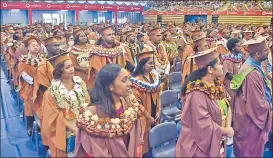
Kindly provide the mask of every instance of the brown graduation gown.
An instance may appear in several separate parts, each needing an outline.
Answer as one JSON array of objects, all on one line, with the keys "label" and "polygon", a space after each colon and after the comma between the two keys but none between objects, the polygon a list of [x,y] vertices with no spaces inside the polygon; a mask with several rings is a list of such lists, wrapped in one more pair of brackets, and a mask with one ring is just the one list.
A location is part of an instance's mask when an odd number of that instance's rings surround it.
[{"label": "brown graduation gown", "polygon": [[[189,45],[186,45],[185,49],[183,50],[181,59],[183,60],[181,60],[182,64],[182,82],[183,84],[186,78],[190,73],[191,60],[188,59],[187,61],[186,58],[191,56],[194,55],[193,46],[191,44],[187,44]],[[193,63],[193,69],[192,71],[198,70],[196,69],[198,68],[194,62]]]},{"label": "brown graduation gown", "polygon": [[25,72],[34,79],[36,74],[36,69],[38,68],[32,65],[27,64],[23,62],[19,62],[18,67],[19,86],[19,94],[22,99],[23,99],[24,103],[24,111],[26,116],[33,116],[33,111],[32,113],[33,107],[32,108],[33,103],[32,99],[33,95],[33,86],[35,85],[31,85],[26,82],[25,81],[22,77],[22,72]]},{"label": "brown graduation gown", "polygon": [[[64,117],[62,112],[61,112],[59,107],[56,102],[56,99],[51,96],[50,90],[47,90],[44,95],[43,100],[42,106],[43,110],[43,118],[47,118],[42,120],[42,124],[44,131],[45,136],[46,136],[51,153],[52,158],[53,157],[66,157],[66,135],[67,131],[66,126],[64,122],[65,117]],[[86,103],[89,103],[90,101],[87,91],[85,92],[86,98]]]},{"label": "brown graduation gown", "polygon": [[[75,70],[75,74],[76,76],[80,76],[83,80],[86,84],[88,80],[88,74],[80,71]],[[79,65],[77,60],[77,56],[72,53],[69,53],[69,56],[72,62],[72,64],[80,67],[80,65]]]},{"label": "brown graduation gown", "polygon": [[[160,100],[161,88],[158,89],[158,91],[151,94],[138,91],[135,87],[133,90],[133,91],[136,98],[140,105],[142,105],[147,112],[151,115],[152,110],[152,99],[156,105],[156,112],[162,111],[161,110],[161,104]],[[149,143],[149,134],[151,127],[151,126],[145,116],[142,116],[141,119],[142,125],[142,129],[144,132],[144,136],[143,153],[147,153],[148,152],[150,148]],[[145,81],[146,83],[146,80],[140,75],[141,76],[137,76],[136,78],[141,81]],[[152,77],[154,81],[156,80],[156,76],[154,75],[152,75]]]},{"label": "brown graduation gown", "polygon": [[[101,68],[107,64],[108,57],[104,56],[94,55],[92,57],[91,55],[89,69],[90,69],[88,77],[87,87],[89,88],[93,88],[94,83],[96,74],[95,75],[95,71],[99,72]],[[119,55],[121,56],[114,57],[113,60],[112,64],[118,64],[125,68],[126,64],[126,59],[124,55]]]},{"label": "brown graduation gown", "polygon": [[33,109],[40,119],[40,123],[41,133],[42,140],[44,145],[48,145],[48,142],[43,130],[43,124],[42,126],[43,120],[42,122],[43,117],[42,108],[43,97],[44,93],[39,89],[41,85],[48,88],[51,84],[51,80],[53,79],[53,73],[54,69],[50,62],[45,59],[43,59],[41,63],[39,65],[34,79],[33,98]]}]

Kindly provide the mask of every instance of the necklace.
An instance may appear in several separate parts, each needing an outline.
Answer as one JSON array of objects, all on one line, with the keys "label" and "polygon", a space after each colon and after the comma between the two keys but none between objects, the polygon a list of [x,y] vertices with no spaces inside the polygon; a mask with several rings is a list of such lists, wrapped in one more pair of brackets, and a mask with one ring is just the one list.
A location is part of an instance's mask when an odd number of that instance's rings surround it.
[{"label": "necklace", "polygon": [[151,73],[153,73],[156,77],[156,79],[154,83],[149,83],[148,79],[147,82],[139,80],[139,79],[132,77],[130,79],[131,83],[132,81],[132,86],[141,92],[148,93],[153,93],[157,91],[158,91],[160,84],[161,81],[160,76],[156,71],[152,71]]},{"label": "necklace", "polygon": [[87,103],[85,101],[86,93],[85,95],[86,89],[86,87],[84,83],[80,77],[78,76],[74,76],[73,79],[74,86],[72,90],[69,91],[59,79],[54,79],[52,80],[50,90],[52,97],[56,99],[56,102],[63,114],[66,119],[71,120],[76,119],[79,114],[79,108],[82,107],[86,107],[87,105]]},{"label": "necklace", "polygon": [[186,94],[187,94],[193,91],[198,90],[204,92],[212,99],[216,99],[216,100],[225,98],[224,97],[224,88],[222,83],[219,79],[215,79],[217,80],[214,80],[215,86],[213,86],[203,81],[199,80],[191,82],[187,84],[187,89]]},{"label": "necklace", "polygon": [[236,62],[237,63],[242,62],[243,58],[242,54],[240,53],[236,55],[232,53],[228,53],[230,54],[222,55],[222,59],[223,61],[226,60],[231,60],[232,62]]},{"label": "necklace", "polygon": [[165,47],[166,48],[166,52],[169,56],[169,59],[172,60],[173,60],[174,57],[177,56],[178,53],[177,48],[178,48],[176,44],[172,42],[168,42],[170,43],[163,41],[162,43]]},{"label": "necklace", "polygon": [[158,62],[161,66],[164,66],[168,64],[168,62],[165,52],[165,47],[161,44],[158,45],[158,50],[157,47],[152,44],[151,44],[154,49],[156,53],[155,52],[155,56]]},{"label": "necklace", "polygon": [[139,104],[133,94],[130,94],[125,100],[127,101],[128,105],[128,109],[121,113],[119,117],[112,118],[108,117],[100,117],[96,114],[94,114],[90,111],[86,110],[86,108],[81,108],[79,116],[76,124],[78,128],[82,130],[95,137],[110,138],[118,138],[123,137],[130,133],[130,132],[134,126],[138,118],[142,115],[143,111],[139,108]]},{"label": "necklace", "polygon": [[72,51],[71,51],[74,55],[78,55],[83,53],[90,52],[92,48],[92,46],[88,44],[84,44],[86,45],[78,45],[72,46]]},{"label": "necklace", "polygon": [[39,65],[44,57],[43,54],[40,54],[35,58],[29,54],[25,55],[22,55],[19,60],[24,63],[30,65],[32,65],[36,67]]},{"label": "necklace", "polygon": [[125,52],[124,48],[123,48],[120,46],[119,46],[112,48],[105,48],[101,46],[96,46],[90,51],[90,55],[96,55],[106,57],[115,57],[119,56],[123,54],[125,54]]}]

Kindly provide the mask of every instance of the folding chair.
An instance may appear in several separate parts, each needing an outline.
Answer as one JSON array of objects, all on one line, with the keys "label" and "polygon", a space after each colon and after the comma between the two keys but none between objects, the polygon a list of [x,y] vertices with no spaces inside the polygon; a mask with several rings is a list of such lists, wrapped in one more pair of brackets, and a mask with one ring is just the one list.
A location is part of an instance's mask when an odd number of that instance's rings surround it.
[{"label": "folding chair", "polygon": [[163,123],[156,126],[151,129],[149,135],[149,142],[152,154],[152,157],[174,157],[175,155],[175,149],[176,145],[177,133],[176,124],[173,122],[165,122],[167,123]]},{"label": "folding chair", "polygon": [[182,70],[182,63],[181,62],[177,62],[175,65],[175,72],[181,72]]},{"label": "folding chair", "polygon": [[169,90],[162,92],[161,97],[162,114],[162,118],[161,122],[165,122],[165,121],[169,122],[173,121],[178,122],[181,118],[181,111],[177,108],[178,102],[178,92],[174,90]]},{"label": "folding chair", "polygon": [[181,120],[176,124],[178,135],[179,135],[181,131],[182,127],[182,125]]},{"label": "folding chair", "polygon": [[182,73],[180,72],[171,72],[173,73],[169,74],[169,84],[170,90],[175,90],[179,92],[180,92],[180,90],[182,86],[181,81],[182,83]]}]

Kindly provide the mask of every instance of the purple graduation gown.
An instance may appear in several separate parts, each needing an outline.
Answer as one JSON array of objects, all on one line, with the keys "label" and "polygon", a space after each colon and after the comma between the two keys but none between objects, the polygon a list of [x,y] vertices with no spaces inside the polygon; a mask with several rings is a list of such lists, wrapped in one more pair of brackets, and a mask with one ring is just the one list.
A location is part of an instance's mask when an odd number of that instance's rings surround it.
[{"label": "purple graduation gown", "polygon": [[[242,84],[241,88],[235,94],[235,100],[234,123],[234,153],[236,157],[262,157],[264,150],[264,146],[268,139],[268,134],[271,128],[272,123],[272,119],[269,106],[266,100],[265,91],[265,83],[263,79],[262,74],[256,70],[252,70],[246,77]],[[248,68],[245,64],[240,71]]]},{"label": "purple graduation gown", "polygon": [[181,121],[182,123],[182,130],[179,137],[176,147],[176,151],[175,156],[178,157],[221,157],[220,152],[221,145],[220,145],[222,137],[222,130],[220,129],[221,125],[221,113],[220,109],[215,100],[211,99],[206,93],[197,90],[191,92],[186,96],[186,100],[183,108]]}]

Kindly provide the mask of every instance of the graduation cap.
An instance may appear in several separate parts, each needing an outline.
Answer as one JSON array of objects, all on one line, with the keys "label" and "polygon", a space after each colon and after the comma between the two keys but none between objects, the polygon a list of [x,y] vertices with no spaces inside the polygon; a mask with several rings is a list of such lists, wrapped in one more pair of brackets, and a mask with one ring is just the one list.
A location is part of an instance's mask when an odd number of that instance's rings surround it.
[{"label": "graduation cap", "polygon": [[100,29],[99,32],[101,34],[105,31],[109,29],[112,29],[113,31],[113,27],[110,25],[111,26],[107,26]]},{"label": "graduation cap", "polygon": [[151,35],[155,33],[161,33],[161,29],[157,27],[153,28],[149,30],[149,35]]},{"label": "graduation cap", "polygon": [[192,31],[192,33],[191,37],[193,42],[197,42],[202,39],[205,39],[206,38],[206,34],[203,32],[199,30],[194,30],[196,31]]},{"label": "graduation cap", "polygon": [[24,31],[22,30],[24,29],[20,26],[19,26],[14,30],[17,32],[20,30]]},{"label": "graduation cap", "polygon": [[77,30],[72,34],[75,36],[75,37],[82,33],[83,32],[85,31],[83,29],[79,29]]},{"label": "graduation cap", "polygon": [[248,47],[248,53],[251,54],[259,52],[264,51],[267,49],[266,40],[269,36],[259,36],[259,37],[252,39],[249,40],[243,43],[242,46],[247,45]]},{"label": "graduation cap", "polygon": [[73,29],[74,33],[75,32],[81,29],[80,26],[74,26]]},{"label": "graduation cap", "polygon": [[58,27],[55,27],[52,31],[53,34],[57,34],[56,33],[59,29],[60,31],[62,30]]},{"label": "graduation cap", "polygon": [[239,30],[235,30],[230,33],[234,34],[238,34],[242,32]]},{"label": "graduation cap", "polygon": [[190,59],[194,59],[196,64],[199,70],[200,69],[201,69],[207,66],[215,59],[219,57],[219,56],[216,51],[217,47],[213,47],[215,48],[208,49],[200,52],[194,53],[196,54],[187,58]]},{"label": "graduation cap", "polygon": [[134,33],[135,30],[133,29],[126,31],[123,33],[123,35],[130,36]]},{"label": "graduation cap", "polygon": [[53,60],[54,59],[53,65],[56,67],[58,65],[63,62],[67,60],[71,60],[69,56],[68,57],[68,52],[64,52],[64,53],[59,54],[51,57],[46,60],[50,61],[48,60]]},{"label": "graduation cap", "polygon": [[140,53],[136,54],[136,56],[139,62],[143,59],[146,58],[151,57],[149,58],[153,58],[153,56],[155,51],[152,49],[153,48],[147,45],[145,45],[143,49],[142,49]]},{"label": "graduation cap", "polygon": [[162,32],[162,35],[165,35],[169,32],[171,31],[168,29],[165,30]]},{"label": "graduation cap", "polygon": [[52,37],[49,37],[43,40],[45,46],[50,44],[57,43],[58,43],[58,42],[55,37],[51,36]]},{"label": "graduation cap", "polygon": [[32,36],[30,37],[22,42],[24,43],[23,44],[27,47],[28,47],[30,43],[35,42],[37,42],[40,46],[41,44],[41,40],[38,38],[34,36]]},{"label": "graduation cap", "polygon": [[245,33],[252,33],[255,32],[247,28],[242,32]]}]

